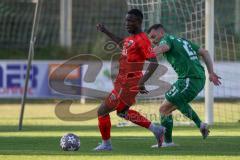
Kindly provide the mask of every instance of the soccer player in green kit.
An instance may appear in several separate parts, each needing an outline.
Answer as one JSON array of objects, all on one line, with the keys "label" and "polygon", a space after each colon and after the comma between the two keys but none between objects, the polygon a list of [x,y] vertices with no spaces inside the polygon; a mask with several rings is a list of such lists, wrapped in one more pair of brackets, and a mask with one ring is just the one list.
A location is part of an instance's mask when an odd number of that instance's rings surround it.
[{"label": "soccer player in green kit", "polygon": [[[208,72],[210,81],[217,86],[221,84],[219,76],[215,73],[214,73],[212,60],[207,50],[201,48],[197,45],[185,39],[176,37],[176,36],[167,34],[162,24],[155,24],[149,28],[148,33],[154,47],[153,51],[158,54],[162,54],[171,65],[177,74],[179,79],[175,82],[172,86],[165,94],[165,101],[161,104],[160,109],[161,125],[166,128],[164,136],[164,142],[161,147],[166,147],[175,146],[172,140],[172,133],[173,123],[172,112],[177,109],[183,114],[194,122],[199,129],[204,139],[206,139],[209,133],[208,125],[202,122],[199,117],[189,104],[198,94],[204,87],[205,83],[205,74],[204,67],[200,64],[199,56],[201,56],[203,60],[207,67]],[[155,145],[151,147],[158,147]]]}]

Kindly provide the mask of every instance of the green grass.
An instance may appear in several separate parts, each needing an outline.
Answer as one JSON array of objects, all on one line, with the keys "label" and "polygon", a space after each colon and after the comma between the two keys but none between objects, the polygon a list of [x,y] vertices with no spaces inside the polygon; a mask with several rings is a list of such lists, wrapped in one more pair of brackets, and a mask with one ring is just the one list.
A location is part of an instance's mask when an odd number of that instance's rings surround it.
[{"label": "green grass", "polygon": [[[17,131],[19,104],[13,104],[9,105],[5,104],[0,104],[0,159],[8,160],[9,159],[15,159],[34,160],[41,159],[48,160],[52,159],[83,160],[92,160],[105,159],[109,160],[136,159],[156,160],[163,159],[195,160],[200,159],[208,159],[213,160],[217,159],[221,160],[226,159],[240,159],[240,124],[236,123],[220,124],[212,127],[211,132],[211,136],[206,140],[202,140],[199,131],[194,127],[187,126],[174,128],[174,141],[181,146],[171,148],[151,149],[150,146],[155,143],[153,136],[148,130],[138,127],[130,127],[118,128],[114,125],[120,120],[112,114],[113,120],[112,137],[112,141],[114,149],[112,152],[105,152],[101,153],[91,151],[100,141],[100,137],[97,126],[97,119],[84,122],[83,121],[75,122],[65,122],[57,119],[54,113],[54,104],[32,104],[26,106],[26,111],[23,131]],[[75,133],[80,136],[81,144],[80,150],[76,152],[65,152],[60,150],[59,145],[59,141],[62,135],[69,132]],[[81,105],[74,105],[71,112],[81,112],[85,110]],[[83,105],[89,109],[97,105],[95,104]]]}]

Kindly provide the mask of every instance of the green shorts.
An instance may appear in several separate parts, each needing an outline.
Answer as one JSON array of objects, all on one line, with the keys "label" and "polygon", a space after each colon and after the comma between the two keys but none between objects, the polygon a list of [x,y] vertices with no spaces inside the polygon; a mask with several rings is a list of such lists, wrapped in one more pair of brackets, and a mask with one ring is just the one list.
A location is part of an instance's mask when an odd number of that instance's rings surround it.
[{"label": "green shorts", "polygon": [[170,102],[176,106],[178,108],[183,105],[180,104],[188,103],[192,101],[199,93],[204,87],[205,83],[205,79],[193,79],[187,78],[185,79],[178,79],[165,94],[165,98]]}]

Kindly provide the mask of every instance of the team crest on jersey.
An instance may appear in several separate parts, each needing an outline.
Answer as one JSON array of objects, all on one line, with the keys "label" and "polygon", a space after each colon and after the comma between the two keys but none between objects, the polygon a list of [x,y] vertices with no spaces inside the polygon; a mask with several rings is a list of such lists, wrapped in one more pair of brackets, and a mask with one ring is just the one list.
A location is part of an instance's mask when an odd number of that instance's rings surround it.
[{"label": "team crest on jersey", "polygon": [[131,47],[134,43],[134,41],[133,40],[129,40],[127,43],[127,48]]},{"label": "team crest on jersey", "polygon": [[126,41],[124,46],[122,54],[125,55],[127,55],[127,49],[134,45],[134,41],[133,40],[130,40]]}]

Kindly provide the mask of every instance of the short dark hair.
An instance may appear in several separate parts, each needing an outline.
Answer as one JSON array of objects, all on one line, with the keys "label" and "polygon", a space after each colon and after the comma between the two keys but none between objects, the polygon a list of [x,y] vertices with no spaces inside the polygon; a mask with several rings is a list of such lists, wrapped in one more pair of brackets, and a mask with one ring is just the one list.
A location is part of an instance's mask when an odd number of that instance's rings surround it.
[{"label": "short dark hair", "polygon": [[132,9],[130,10],[126,13],[134,15],[139,18],[139,19],[142,23],[143,17],[143,13],[138,9]]},{"label": "short dark hair", "polygon": [[161,24],[155,24],[151,26],[147,31],[148,35],[151,31],[152,30],[154,30],[152,29],[156,30],[160,28],[164,30],[165,30],[164,26]]}]

